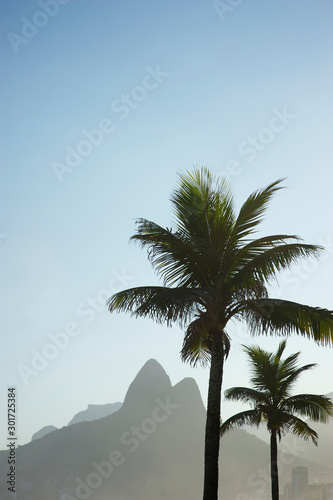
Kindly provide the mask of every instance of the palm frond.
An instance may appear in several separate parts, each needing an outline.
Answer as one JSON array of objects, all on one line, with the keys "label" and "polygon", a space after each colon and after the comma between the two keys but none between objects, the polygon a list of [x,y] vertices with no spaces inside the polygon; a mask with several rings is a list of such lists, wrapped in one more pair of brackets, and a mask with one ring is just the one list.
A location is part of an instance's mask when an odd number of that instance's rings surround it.
[{"label": "palm frond", "polygon": [[226,420],[222,424],[220,428],[220,434],[223,435],[227,432],[234,428],[239,427],[246,425],[255,425],[258,427],[261,422],[262,415],[260,411],[254,409],[252,410],[247,410],[236,414]]},{"label": "palm frond", "polygon": [[284,397],[288,397],[295,383],[299,377],[303,372],[312,369],[318,365],[314,363],[305,365],[299,368],[296,368],[296,361],[298,358],[299,353],[295,353],[293,360],[291,355],[285,362],[281,364],[280,369],[280,392]]},{"label": "palm frond", "polygon": [[[211,320],[206,312],[201,312],[199,316],[188,325],[185,335],[181,352],[181,360],[195,366],[199,363],[203,366],[207,366],[210,362],[211,358],[212,336],[212,329],[216,330],[215,325],[211,323]],[[217,333],[222,335],[224,354],[227,359],[230,349],[230,339],[226,332],[222,330]]]},{"label": "palm frond", "polygon": [[272,279],[276,278],[276,274],[281,271],[289,268],[301,258],[310,257],[317,257],[322,249],[321,246],[298,243],[287,243],[273,246],[270,248],[261,244],[257,245],[253,241],[253,246],[244,247],[237,256],[237,272],[233,271],[233,276],[230,283],[234,286],[247,286],[254,279],[266,282]]},{"label": "palm frond", "polygon": [[182,233],[174,232],[170,229],[161,227],[153,222],[141,218],[136,221],[137,225],[137,233],[130,238],[138,242],[143,247],[148,247],[148,258],[158,275],[162,277],[165,285],[190,286],[203,286],[208,285],[209,267],[205,254],[206,250],[204,244],[198,242],[193,238],[188,238]]},{"label": "palm frond", "polygon": [[[285,339],[279,343],[279,345],[277,351],[275,355],[275,359],[280,363],[281,358],[284,351],[286,347],[287,340]],[[281,364],[286,367],[289,366],[292,360],[292,358],[293,356],[296,360],[298,356],[298,353],[295,355],[290,356]]]},{"label": "palm frond", "polygon": [[211,283],[215,283],[228,274],[228,268],[231,264],[235,254],[235,247],[231,251],[227,251],[228,244],[235,221],[235,217],[233,205],[233,199],[228,182],[224,179],[219,179],[213,175],[206,169],[200,167],[182,178],[178,187],[174,192],[171,199],[174,210],[175,226],[178,232],[193,241],[200,249],[200,257],[209,264],[206,268],[207,278]]},{"label": "palm frond", "polygon": [[191,322],[189,326],[187,327],[181,351],[181,358],[183,362],[187,362],[195,367],[198,363],[206,367],[210,362],[211,356],[211,338],[210,338],[205,315],[203,314]]},{"label": "palm frond", "polygon": [[245,387],[234,387],[227,389],[224,393],[225,399],[232,401],[241,401],[245,403],[249,403],[252,405],[257,405],[268,404],[269,402],[267,398],[266,394],[257,390]]},{"label": "palm frond", "polygon": [[128,289],[118,292],[108,299],[107,304],[110,312],[129,312],[136,317],[148,317],[159,323],[166,322],[169,327],[173,322],[178,322],[182,325],[186,323],[197,310],[197,305],[201,300],[200,291],[198,290],[181,287],[173,288],[155,286],[157,287],[140,287]]},{"label": "palm frond", "polygon": [[231,239],[231,241],[238,241],[253,233],[257,225],[262,222],[263,216],[274,193],[283,187],[279,185],[285,179],[281,178],[267,186],[265,189],[258,190],[251,194],[241,207],[236,221]]},{"label": "palm frond", "polygon": [[307,394],[297,394],[299,395],[292,396],[283,401],[281,405],[284,411],[300,414],[301,416],[306,417],[313,421],[318,422],[327,423],[332,416],[333,418],[333,403],[331,399],[323,395]]},{"label": "palm frond", "polygon": [[179,185],[171,196],[177,229],[191,237],[195,237],[198,241],[202,240],[209,243],[209,246],[216,249],[220,243],[228,237],[235,220],[233,205],[233,199],[228,182],[222,178],[220,179],[209,172],[208,168],[197,168],[181,177]]},{"label": "palm frond", "polygon": [[246,300],[242,306],[242,311],[243,317],[247,320],[250,331],[252,335],[263,334],[273,334],[287,336],[294,332],[314,340],[319,344],[328,345],[333,345],[333,311],[321,308],[304,305],[290,301],[275,299],[263,299],[261,300]]},{"label": "palm frond", "polygon": [[318,443],[318,435],[316,431],[309,426],[306,422],[294,415],[289,415],[288,422],[286,422],[283,429],[284,433],[287,430],[297,436],[303,438],[306,442],[311,438],[312,441],[317,447]]},{"label": "palm frond", "polygon": [[251,382],[257,391],[261,391],[270,397],[270,399],[277,397],[278,387],[277,368],[274,355],[275,354],[267,352],[260,347],[255,345],[251,346],[242,346],[251,360]]}]

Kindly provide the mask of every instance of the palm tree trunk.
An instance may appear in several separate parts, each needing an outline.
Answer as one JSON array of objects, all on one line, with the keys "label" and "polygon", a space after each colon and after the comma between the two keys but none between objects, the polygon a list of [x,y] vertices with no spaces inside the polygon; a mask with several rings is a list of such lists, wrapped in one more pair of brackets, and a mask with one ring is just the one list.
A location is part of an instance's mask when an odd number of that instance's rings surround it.
[{"label": "palm tree trunk", "polygon": [[270,444],[271,466],[271,486],[272,500],[279,500],[279,489],[278,474],[277,451],[277,435],[275,430],[272,430],[271,433]]},{"label": "palm tree trunk", "polygon": [[211,352],[211,361],[209,382],[208,395],[205,440],[205,455],[204,478],[204,487],[203,500],[218,500],[218,494],[219,457],[220,435],[221,396],[224,354],[223,349],[222,336],[220,332],[216,332],[213,337]]}]

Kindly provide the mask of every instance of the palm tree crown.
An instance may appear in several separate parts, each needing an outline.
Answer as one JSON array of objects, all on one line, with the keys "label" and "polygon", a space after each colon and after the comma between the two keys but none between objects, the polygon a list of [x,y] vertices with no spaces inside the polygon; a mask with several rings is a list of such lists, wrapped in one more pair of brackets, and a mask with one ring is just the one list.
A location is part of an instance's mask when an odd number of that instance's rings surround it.
[{"label": "palm tree crown", "polygon": [[225,327],[231,319],[246,320],[252,334],[274,334],[288,335],[293,332],[312,338],[320,343],[331,344],[333,339],[333,312],[282,300],[269,298],[266,285],[279,271],[289,267],[300,258],[318,255],[321,247],[303,243],[297,236],[281,234],[252,239],[262,220],[271,198],[281,187],[281,179],[249,196],[237,215],[229,186],[225,180],[214,177],[206,168],[198,168],[181,176],[179,185],[171,196],[174,228],[164,228],[153,222],[142,218],[137,221],[137,232],[131,237],[147,250],[149,259],[158,276],[163,279],[163,286],[145,286],[124,290],[113,295],[108,302],[110,312],[117,311],[129,312],[136,317],[149,317],[160,323],[170,324],[177,322],[186,329],[181,356],[183,360],[192,363],[210,364],[210,374],[207,411],[205,454],[205,500],[216,500],[217,494],[221,388],[224,359],[230,347],[230,340]]},{"label": "palm tree crown", "polygon": [[193,363],[200,361],[204,363],[209,359],[210,351],[208,347],[212,336],[210,332],[215,329],[223,332],[224,340],[228,345],[228,338],[223,329],[231,318],[246,319],[252,333],[275,333],[287,335],[294,331],[326,344],[332,344],[333,318],[332,311],[301,305],[293,302],[268,298],[266,283],[275,277],[278,271],[288,268],[300,258],[318,255],[322,247],[302,243],[298,236],[281,234],[252,239],[274,193],[280,189],[281,179],[250,195],[236,216],[232,195],[228,183],[223,179],[216,178],[204,167],[182,176],[179,186],[173,193],[171,199],[174,217],[174,229],[164,228],[153,222],[142,218],[137,220],[137,233],[130,238],[137,241],[148,250],[148,257],[158,276],[162,278],[164,286],[147,286],[128,289],[114,294],[108,301],[108,310],[130,312],[135,316],[149,317],[160,323],[165,323],[169,326],[176,321],[187,328],[182,355],[183,359]]},{"label": "palm tree crown", "polygon": [[280,343],[276,353],[270,353],[265,351],[258,346],[243,346],[251,361],[252,371],[251,382],[253,388],[241,387],[235,387],[225,391],[225,399],[230,400],[235,400],[249,403],[254,409],[241,412],[226,420],[221,427],[222,434],[234,427],[248,424],[258,425],[265,422],[269,432],[276,431],[279,439],[288,431],[307,440],[311,438],[314,444],[318,445],[318,435],[310,426],[299,417],[306,417],[312,421],[326,423],[333,414],[333,403],[329,398],[322,395],[308,394],[292,395],[292,390],[299,377],[302,373],[315,367],[317,364],[307,364],[298,368],[297,364],[300,352],[295,353],[282,360],[281,358],[286,346],[286,339]]},{"label": "palm tree crown", "polygon": [[221,426],[221,435],[235,427],[239,427],[247,424],[259,426],[260,423],[265,423],[271,436],[271,460],[272,494],[273,500],[278,500],[279,496],[278,483],[277,449],[277,436],[280,440],[283,434],[290,432],[307,440],[311,438],[314,444],[318,445],[318,434],[300,417],[306,417],[312,421],[326,423],[333,414],[333,403],[329,398],[322,395],[306,394],[292,395],[292,390],[296,381],[302,373],[315,367],[317,364],[307,364],[298,368],[297,364],[300,353],[295,353],[282,360],[282,355],[286,346],[286,339],[280,343],[276,353],[269,353],[257,346],[243,347],[251,362],[252,374],[251,378],[252,388],[242,387],[235,387],[225,391],[225,399],[241,401],[251,405],[252,409],[241,412],[227,419]]}]

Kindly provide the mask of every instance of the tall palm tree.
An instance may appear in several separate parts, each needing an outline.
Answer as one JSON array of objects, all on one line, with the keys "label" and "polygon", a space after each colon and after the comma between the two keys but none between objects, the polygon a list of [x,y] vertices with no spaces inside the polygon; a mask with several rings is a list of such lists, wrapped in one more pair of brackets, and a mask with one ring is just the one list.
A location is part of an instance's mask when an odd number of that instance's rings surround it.
[{"label": "tall palm tree", "polygon": [[294,332],[325,344],[331,344],[333,337],[333,312],[268,297],[266,285],[279,271],[288,267],[302,257],[317,256],[322,247],[305,244],[296,236],[281,234],[252,239],[274,193],[280,189],[281,179],[251,194],[236,216],[232,194],[227,181],[213,176],[206,168],[198,168],[181,176],[179,184],[171,196],[174,219],[174,229],[164,228],[153,222],[142,218],[137,220],[137,231],[131,238],[148,250],[148,257],[158,276],[163,279],[163,286],[145,286],[124,290],[113,295],[108,302],[110,312],[117,311],[129,312],[136,317],[149,317],[160,323],[165,323],[169,326],[176,322],[186,329],[181,356],[183,360],[195,364],[199,362],[210,366],[205,443],[205,463],[204,500],[216,500],[218,493],[218,464],[220,437],[221,390],[224,360],[229,350],[230,340],[226,328],[231,319],[246,320],[251,333],[288,335]]},{"label": "tall palm tree", "polygon": [[307,440],[311,438],[314,444],[318,445],[318,435],[301,417],[306,417],[315,422],[328,422],[329,418],[333,416],[333,403],[329,398],[322,395],[308,394],[291,395],[294,384],[303,372],[313,368],[317,364],[308,364],[300,367],[296,365],[301,352],[294,353],[282,361],[281,357],[286,347],[286,339],[280,343],[276,353],[270,353],[263,350],[258,346],[243,346],[251,361],[252,373],[251,381],[253,388],[241,387],[234,387],[224,392],[226,400],[242,401],[250,404],[254,409],[244,411],[232,416],[223,423],[220,430],[222,435],[233,428],[242,426],[247,424],[259,426],[259,424],[265,422],[270,435],[271,490],[273,500],[279,500],[277,438],[281,439],[285,433],[290,432]]}]

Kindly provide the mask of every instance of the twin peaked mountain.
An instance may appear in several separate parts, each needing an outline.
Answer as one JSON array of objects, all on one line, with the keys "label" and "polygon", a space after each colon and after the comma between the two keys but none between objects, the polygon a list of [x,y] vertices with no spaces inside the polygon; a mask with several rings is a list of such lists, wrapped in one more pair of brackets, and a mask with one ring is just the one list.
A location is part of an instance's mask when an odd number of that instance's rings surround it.
[{"label": "twin peaked mountain", "polygon": [[[22,500],[77,500],[142,499],[171,498],[174,491],[179,491],[192,498],[200,498],[202,485],[203,442],[205,419],[205,409],[195,379],[187,378],[172,387],[169,377],[157,361],[149,360],[139,372],[130,386],[120,409],[107,417],[89,422],[80,422],[57,430],[18,448],[19,465],[17,491],[18,498]],[[0,468],[6,471],[7,452],[0,452]],[[5,499],[5,486],[1,486],[0,497]]]},{"label": "twin peaked mountain", "polygon": [[[174,386],[160,364],[154,360],[149,360],[138,373],[128,390],[123,405],[111,415],[92,421],[75,423],[57,430],[18,448],[17,497],[21,500],[108,500],[156,500],[187,499],[202,500],[205,410],[196,382],[191,378],[186,378]],[[258,497],[258,491],[269,493],[269,483],[264,478],[268,474],[269,448],[266,443],[242,430],[236,430],[223,438],[221,449],[221,498],[234,498],[246,492],[249,499]],[[333,480],[333,471],[325,464],[315,464],[296,456],[288,455],[282,476],[282,484],[290,481],[290,469],[299,465],[308,466],[311,477],[326,475],[327,480]],[[8,451],[2,451],[0,455],[0,470],[7,470]],[[0,489],[0,497],[5,500],[12,499],[4,482]],[[293,451],[290,444],[287,452]]]}]

